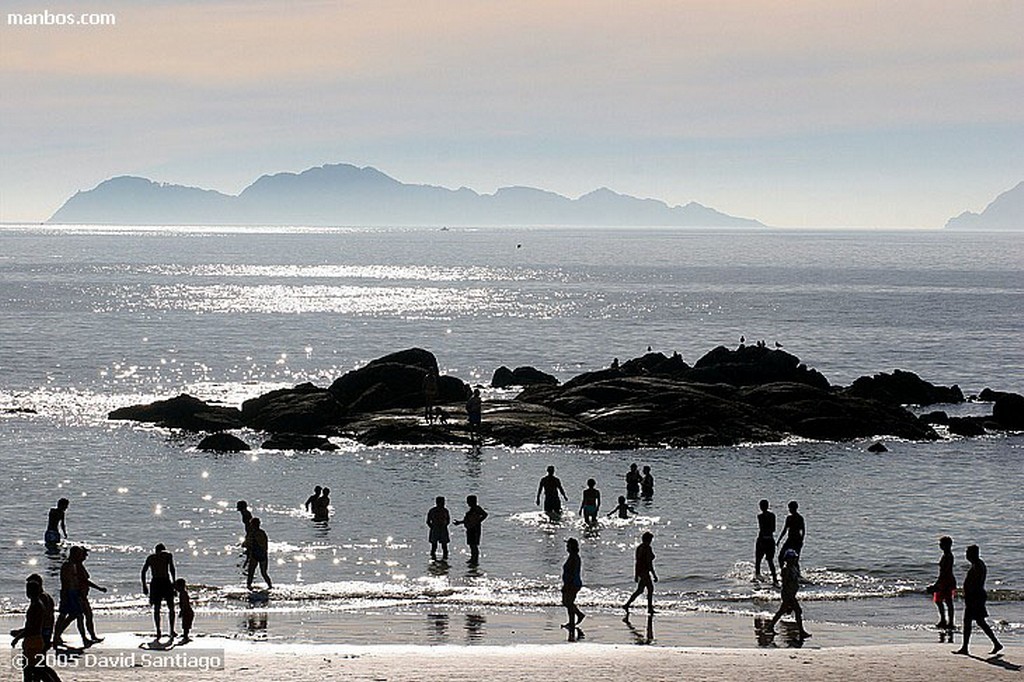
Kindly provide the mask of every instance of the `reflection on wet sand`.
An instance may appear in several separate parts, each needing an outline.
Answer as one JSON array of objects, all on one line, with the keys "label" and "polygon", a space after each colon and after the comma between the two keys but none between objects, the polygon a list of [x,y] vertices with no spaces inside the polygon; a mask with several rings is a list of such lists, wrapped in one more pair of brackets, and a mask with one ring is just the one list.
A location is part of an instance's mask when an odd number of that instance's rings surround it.
[{"label": "reflection on wet sand", "polygon": [[649,614],[646,618],[646,626],[644,631],[639,630],[631,621],[628,613],[622,620],[629,630],[634,639],[634,643],[640,645],[651,645],[655,640],[653,625],[654,616]]},{"label": "reflection on wet sand", "polygon": [[248,613],[245,618],[240,624],[240,630],[251,639],[256,640],[266,640],[268,636],[268,613],[264,611]]},{"label": "reflection on wet sand", "polygon": [[447,643],[449,634],[449,614],[427,614],[427,621],[428,625],[427,632],[427,638],[432,643]]},{"label": "reflection on wet sand", "polygon": [[774,631],[770,628],[770,619],[757,616],[754,620],[754,628],[757,645],[764,648],[800,648],[804,646],[805,638],[801,636],[800,629],[795,622],[781,621],[776,624]]},{"label": "reflection on wet sand", "polygon": [[465,622],[464,627],[466,635],[466,642],[470,644],[483,642],[486,634],[486,617],[481,614],[473,614],[467,613],[465,616]]}]

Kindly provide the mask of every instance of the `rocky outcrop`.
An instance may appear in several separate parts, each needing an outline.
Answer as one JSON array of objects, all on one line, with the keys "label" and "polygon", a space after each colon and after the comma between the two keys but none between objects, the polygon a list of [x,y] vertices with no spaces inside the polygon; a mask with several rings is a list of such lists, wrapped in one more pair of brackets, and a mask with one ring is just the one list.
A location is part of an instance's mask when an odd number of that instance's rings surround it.
[{"label": "rocky outcrop", "polygon": [[552,375],[528,366],[518,367],[512,370],[505,366],[501,366],[494,372],[491,382],[491,388],[507,388],[512,386],[555,385],[559,383],[558,379]]},{"label": "rocky outcrop", "polygon": [[241,412],[245,423],[252,428],[278,433],[324,433],[329,427],[342,423],[346,412],[329,391],[315,386],[309,382],[290,389],[279,389],[243,402]]},{"label": "rocky outcrop", "polygon": [[285,450],[308,451],[314,450],[333,451],[340,448],[324,436],[305,434],[276,433],[269,439],[262,443],[261,448],[269,450]]},{"label": "rocky outcrop", "polygon": [[915,373],[897,369],[891,374],[883,373],[858,378],[846,391],[851,396],[867,398],[898,405],[929,405],[941,403],[951,403],[956,404],[964,402],[964,396],[959,386],[955,385],[947,387],[934,385],[922,379]]},{"label": "rocky outcrop", "polygon": [[[433,354],[423,349],[414,348],[388,355],[372,361],[363,367],[349,372],[334,381],[328,390],[338,403],[348,412],[373,412],[397,408],[423,406],[425,400],[423,388],[424,377],[429,372],[438,373],[438,364]],[[468,385],[455,377],[438,376],[438,400],[440,404],[465,401],[469,390]]]},{"label": "rocky outcrop", "polygon": [[217,452],[236,452],[249,451],[251,448],[246,442],[231,434],[222,432],[218,432],[209,435],[201,440],[197,447],[200,451]]},{"label": "rocky outcrop", "polygon": [[143,405],[136,405],[117,409],[107,414],[110,420],[129,420],[150,423],[169,428],[178,428],[195,431],[218,431],[242,427],[242,415],[238,409],[209,404],[192,396],[182,394],[176,397]]},{"label": "rocky outcrop", "polygon": [[993,408],[992,418],[1001,428],[1009,430],[1024,430],[1024,396],[1013,393],[1004,393],[996,398]]},{"label": "rocky outcrop", "polygon": [[822,389],[829,389],[829,382],[820,372],[806,367],[796,356],[781,350],[754,345],[740,347],[734,350],[721,346],[714,349],[698,360],[691,371],[682,376],[687,381],[697,383],[722,383],[737,386],[750,386],[781,382],[804,384]]}]

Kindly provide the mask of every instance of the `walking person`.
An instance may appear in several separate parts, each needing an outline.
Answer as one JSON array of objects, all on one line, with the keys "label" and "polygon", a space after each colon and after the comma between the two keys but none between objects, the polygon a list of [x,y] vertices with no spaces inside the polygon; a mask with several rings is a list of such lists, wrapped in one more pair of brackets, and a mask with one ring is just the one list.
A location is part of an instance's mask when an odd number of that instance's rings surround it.
[{"label": "walking person", "polygon": [[600,493],[596,488],[596,480],[591,478],[587,482],[587,488],[583,490],[579,512],[583,515],[584,520],[587,525],[593,527],[597,525],[598,521],[597,517],[600,507],[601,500]]},{"label": "walking person", "polygon": [[976,623],[989,638],[993,645],[990,655],[995,655],[1004,647],[998,640],[987,621],[988,614],[986,605],[987,599],[987,593],[985,589],[985,583],[987,576],[987,565],[981,560],[978,545],[971,545],[966,548],[965,555],[971,565],[965,577],[963,584],[963,595],[965,604],[963,618],[963,633],[962,646],[953,654],[969,655],[968,647],[971,635],[972,623]]},{"label": "walking person", "polygon": [[562,486],[560,479],[555,476],[555,466],[547,466],[547,475],[541,479],[538,486],[535,504],[539,505],[542,492],[544,496],[544,511],[550,518],[554,519],[561,515],[561,498],[568,502],[568,498]]},{"label": "walking person", "polygon": [[478,503],[478,499],[476,495],[469,495],[466,499],[468,508],[462,520],[455,520],[453,525],[463,525],[466,533],[466,540],[471,552],[470,563],[476,564],[479,560],[479,547],[481,538],[482,522],[487,518],[488,514]]},{"label": "walking person", "polygon": [[568,630],[570,641],[575,641],[578,635],[583,634],[578,631],[578,626],[586,616],[576,605],[576,598],[582,586],[582,570],[579,543],[575,538],[569,538],[566,542],[566,548],[568,556],[562,567],[562,603],[568,613],[568,622],[562,626]]},{"label": "walking person", "polygon": [[268,573],[269,553],[269,540],[267,534],[261,527],[261,519],[253,517],[249,524],[249,532],[245,542],[247,554],[247,589],[253,590],[253,583],[255,572],[258,567],[268,589],[272,589],[272,583]]},{"label": "walking person", "polygon": [[63,646],[62,634],[71,622],[75,620],[84,648],[88,648],[92,643],[86,632],[84,622],[84,612],[80,590],[81,582],[79,575],[79,566],[83,548],[77,545],[71,547],[67,560],[62,563],[60,570],[60,586],[58,613],[53,635],[53,647]]},{"label": "walking person", "polygon": [[53,647],[53,636],[55,625],[55,613],[56,609],[54,599],[45,590],[43,586],[43,578],[38,574],[31,574],[26,580],[26,582],[37,582],[40,588],[39,599],[43,607],[42,635],[44,640],[45,649],[48,650]]},{"label": "walking person", "polygon": [[803,627],[802,610],[796,596],[799,589],[800,575],[799,556],[795,550],[789,548],[783,553],[781,571],[782,575],[781,596],[781,605],[764,631],[770,633],[774,632],[774,627],[784,614],[794,613],[800,639],[805,639],[811,636]]},{"label": "walking person", "polygon": [[[176,576],[173,555],[167,551],[164,543],[158,543],[154,548],[154,553],[148,556],[141,571],[141,580],[144,594],[149,596],[150,603],[153,607],[153,614],[156,631],[156,639],[162,638],[160,610],[162,604],[166,603],[168,611],[170,638],[176,637],[174,604],[175,592],[173,587]],[[151,575],[147,585],[147,573]]]},{"label": "walking person", "polygon": [[429,529],[429,541],[431,545],[431,559],[437,562],[437,548],[440,543],[442,550],[442,561],[448,561],[448,547],[450,540],[449,527],[451,520],[449,511],[445,505],[445,497],[439,495],[435,500],[435,506],[428,511],[426,518],[426,524]]},{"label": "walking person", "polygon": [[47,665],[45,652],[47,648],[43,632],[46,608],[39,595],[43,592],[41,581],[26,580],[25,593],[29,600],[29,605],[26,611],[24,627],[11,631],[11,647],[21,642],[22,652],[19,664],[23,672],[23,682],[31,682],[35,680],[47,682],[60,682],[60,678],[54,670]]},{"label": "walking person", "polygon": [[640,594],[647,591],[648,614],[654,614],[653,597],[654,583],[659,581],[654,566],[655,555],[652,547],[653,535],[650,531],[643,533],[641,540],[635,551],[635,562],[634,579],[637,584],[637,588],[622,607],[628,612],[633,602]]},{"label": "walking person", "polygon": [[770,570],[773,586],[778,586],[774,556],[776,543],[774,537],[776,526],[776,515],[769,510],[769,500],[763,499],[758,503],[761,511],[757,516],[758,526],[758,535],[755,546],[755,580],[761,581],[761,569],[762,561],[766,558]]},{"label": "walking person", "polygon": [[953,540],[948,536],[942,536],[939,541],[939,546],[942,551],[942,556],[939,562],[939,573],[935,582],[929,589],[940,615],[940,620],[937,624],[937,628],[941,630],[955,630],[954,605],[953,601],[956,593],[957,583],[954,572],[954,557],[952,551]]},{"label": "walking person", "polygon": [[104,593],[108,592],[106,588],[98,585],[91,581],[89,573],[84,564],[89,552],[87,548],[83,548],[80,557],[77,569],[79,581],[79,590],[86,630],[90,638],[90,643],[94,644],[102,642],[103,638],[96,636],[93,613],[89,599],[89,593],[90,589],[96,589]]}]

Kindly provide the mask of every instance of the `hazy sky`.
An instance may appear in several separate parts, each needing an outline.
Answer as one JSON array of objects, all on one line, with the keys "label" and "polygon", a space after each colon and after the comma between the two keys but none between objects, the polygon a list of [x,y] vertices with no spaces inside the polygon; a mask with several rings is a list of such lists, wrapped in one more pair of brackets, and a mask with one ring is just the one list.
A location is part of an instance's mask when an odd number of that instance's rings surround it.
[{"label": "hazy sky", "polygon": [[[693,201],[779,226],[885,226],[936,227],[964,209],[977,209],[1024,178],[1024,3],[1017,0],[914,1],[816,0],[614,0],[505,0],[280,2],[78,0],[47,3],[6,0],[0,22],[0,221],[45,220],[70,195],[114,175],[131,174],[236,193],[261,174],[337,162],[372,165],[401,180],[488,191],[507,185],[532,185],[575,196],[600,186],[677,203]],[[117,15],[114,27],[10,27],[5,13],[43,11],[104,12]]]}]

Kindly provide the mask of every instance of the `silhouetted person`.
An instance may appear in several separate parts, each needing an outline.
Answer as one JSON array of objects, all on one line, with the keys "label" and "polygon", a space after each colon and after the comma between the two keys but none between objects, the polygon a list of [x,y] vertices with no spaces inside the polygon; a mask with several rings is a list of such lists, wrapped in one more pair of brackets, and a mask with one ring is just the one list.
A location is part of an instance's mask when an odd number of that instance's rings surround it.
[{"label": "silhouetted person", "polygon": [[321,486],[318,485],[314,487],[314,493],[308,497],[304,504],[304,509],[308,512],[314,511],[317,498],[321,495],[322,490]]},{"label": "silhouetted person", "polygon": [[466,540],[471,552],[471,562],[476,563],[479,559],[479,547],[481,538],[482,522],[487,518],[488,514],[482,507],[478,505],[478,500],[476,495],[469,495],[466,499],[468,508],[462,520],[455,520],[453,525],[464,525],[466,534]]},{"label": "silhouetted person", "polygon": [[998,653],[1003,647],[996,637],[986,620],[988,616],[986,604],[987,600],[987,593],[985,589],[985,583],[987,576],[987,566],[980,558],[978,545],[971,545],[966,548],[965,555],[971,566],[966,575],[963,584],[964,609],[963,620],[963,633],[962,646],[952,653],[966,655],[970,654],[968,648],[971,635],[972,623],[976,623],[989,638],[993,644],[992,655]]},{"label": "silhouetted person", "polygon": [[779,561],[781,566],[783,556],[788,549],[794,550],[798,556],[801,554],[806,532],[806,528],[804,518],[798,511],[798,503],[795,501],[790,501],[788,505],[789,513],[785,521],[784,527],[777,541],[783,543],[779,552]]},{"label": "silhouetted person", "polygon": [[774,536],[776,529],[776,515],[769,510],[769,500],[763,499],[758,503],[761,511],[757,516],[758,526],[758,534],[755,547],[755,579],[760,580],[762,560],[767,559],[772,579],[772,583],[777,586],[778,582],[774,559],[775,548],[776,544]]},{"label": "silhouetted person", "polygon": [[46,645],[43,633],[43,625],[45,617],[45,606],[40,598],[42,587],[40,582],[27,580],[25,584],[25,593],[29,600],[29,605],[26,611],[25,622],[23,628],[11,630],[12,647],[22,642],[22,658],[20,662],[22,669],[24,682],[31,682],[35,680],[51,681],[60,679],[56,672],[47,666],[45,657]]},{"label": "silhouetted person", "polygon": [[643,466],[643,474],[641,480],[641,497],[650,500],[654,494],[654,478],[651,472],[650,466]]},{"label": "silhouetted person", "polygon": [[581,503],[579,511],[583,516],[585,522],[591,526],[596,526],[598,521],[597,517],[600,507],[601,498],[600,493],[596,488],[596,481],[593,479],[588,479],[586,488],[582,491]]},{"label": "silhouetted person", "polygon": [[636,463],[633,463],[625,476],[626,494],[628,498],[636,498],[639,496],[642,478],[641,474]]},{"label": "silhouetted person", "polygon": [[84,612],[80,590],[81,582],[79,574],[79,569],[83,548],[79,546],[74,546],[70,549],[68,559],[62,563],[60,570],[60,579],[61,587],[59,596],[58,617],[55,625],[53,639],[54,646],[63,645],[62,634],[71,622],[75,621],[85,649],[92,644],[86,633],[84,622]]},{"label": "silhouetted person", "polygon": [[330,488],[325,487],[313,505],[313,520],[319,522],[328,521],[330,513],[329,509],[330,505]]},{"label": "silhouetted person", "polygon": [[953,539],[948,536],[942,536],[939,541],[939,546],[943,553],[940,559],[938,576],[934,584],[929,588],[940,615],[940,620],[937,624],[938,629],[955,630],[954,606],[953,602],[957,586],[954,570],[954,556],[952,552]]},{"label": "silhouetted person", "polygon": [[52,648],[54,630],[56,619],[55,613],[56,609],[55,603],[53,599],[45,590],[43,586],[43,578],[38,574],[31,574],[26,580],[26,582],[37,582],[40,588],[39,599],[43,608],[42,636],[44,640],[45,648],[48,649]]},{"label": "silhouetted person", "polygon": [[44,543],[49,546],[53,546],[58,545],[61,541],[61,533],[63,533],[63,538],[67,539],[67,534],[65,520],[65,513],[69,505],[69,500],[66,498],[60,498],[57,503],[56,507],[49,509],[47,528],[44,535]]},{"label": "silhouetted person", "polygon": [[480,429],[482,418],[482,401],[479,389],[474,389],[466,403],[467,417],[471,441],[475,443],[480,441]]},{"label": "silhouetted person", "polygon": [[[167,603],[169,626],[171,639],[176,636],[174,625],[175,621],[174,602],[175,593],[173,585],[176,576],[172,553],[167,551],[164,544],[160,543],[154,547],[154,553],[148,556],[141,571],[140,575],[144,594],[148,595],[150,603],[153,607],[153,614],[157,640],[162,637],[160,612],[161,604]],[[150,581],[147,585],[147,573],[150,573]]]},{"label": "silhouetted person", "polygon": [[249,510],[247,501],[241,500],[236,503],[236,509],[240,515],[244,530],[247,534],[249,528],[249,524],[253,517],[253,513]]},{"label": "silhouetted person", "polygon": [[562,567],[562,604],[566,608],[568,616],[568,622],[562,626],[568,630],[570,641],[575,641],[578,626],[586,616],[576,605],[576,600],[578,593],[583,586],[579,543],[575,538],[571,538],[566,541],[566,548],[568,556]]},{"label": "silhouetted person", "polygon": [[438,393],[438,377],[436,372],[432,369],[427,371],[424,377],[422,386],[424,397],[424,417],[427,424],[433,423],[434,415],[433,407],[437,401]]},{"label": "silhouetted person", "polygon": [[190,634],[195,615],[190,596],[187,591],[187,585],[184,579],[180,578],[174,581],[175,592],[178,598],[180,621],[182,629],[182,635],[181,644],[191,641]]},{"label": "silhouetted person", "polygon": [[90,575],[84,564],[88,554],[88,549],[83,548],[80,555],[81,559],[78,564],[78,576],[80,583],[79,587],[85,625],[90,638],[90,642],[94,644],[104,640],[96,635],[92,608],[88,597],[90,589],[96,589],[105,593],[107,589],[96,584],[90,580]]},{"label": "silhouetted person", "polygon": [[442,549],[442,561],[448,561],[448,546],[450,541],[449,528],[451,521],[449,512],[445,505],[445,499],[442,495],[435,498],[435,506],[428,511],[426,518],[426,524],[429,529],[429,541],[431,545],[431,560],[437,561],[436,551],[439,543]]},{"label": "silhouetted person", "polygon": [[609,517],[616,515],[621,519],[627,519],[630,512],[631,513],[636,513],[636,509],[628,504],[625,496],[618,496],[618,504],[606,515]]},{"label": "silhouetted person", "polygon": [[648,613],[654,613],[653,602],[653,583],[659,581],[654,566],[655,555],[652,548],[653,532],[644,532],[641,543],[635,550],[635,562],[634,579],[637,584],[637,588],[622,607],[628,610],[635,599],[643,592],[647,592]]},{"label": "silhouetted person", "polygon": [[269,540],[267,534],[261,527],[260,519],[254,517],[249,523],[249,531],[246,541],[246,547],[248,560],[247,581],[247,589],[252,590],[255,572],[258,567],[268,589],[272,588],[272,582],[268,574],[269,552]]},{"label": "silhouetted person", "polygon": [[799,589],[800,576],[799,559],[798,553],[792,549],[786,549],[782,557],[781,571],[782,575],[781,598],[782,603],[766,628],[766,632],[774,632],[774,627],[784,614],[794,613],[800,638],[807,638],[811,635],[803,628],[802,611],[796,596]]},{"label": "silhouetted person", "polygon": [[544,496],[544,510],[549,516],[553,518],[561,514],[561,499],[569,501],[560,481],[554,474],[555,470],[555,466],[547,466],[547,475],[540,480],[537,492],[535,504],[540,504],[541,493],[543,492]]}]

